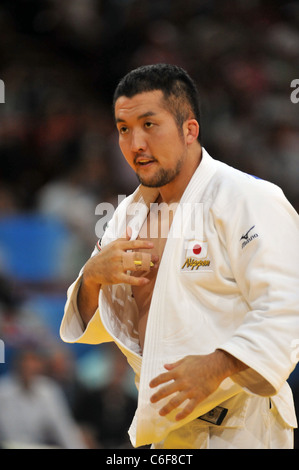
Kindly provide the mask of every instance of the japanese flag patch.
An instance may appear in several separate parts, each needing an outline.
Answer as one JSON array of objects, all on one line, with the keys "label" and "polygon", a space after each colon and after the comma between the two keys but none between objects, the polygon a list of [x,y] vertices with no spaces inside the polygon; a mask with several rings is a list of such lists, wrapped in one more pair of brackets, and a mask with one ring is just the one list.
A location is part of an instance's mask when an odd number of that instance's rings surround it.
[{"label": "japanese flag patch", "polygon": [[186,240],[184,243],[183,254],[181,268],[182,271],[192,272],[205,271],[211,271],[211,261],[208,255],[208,242],[195,239],[190,240]]}]

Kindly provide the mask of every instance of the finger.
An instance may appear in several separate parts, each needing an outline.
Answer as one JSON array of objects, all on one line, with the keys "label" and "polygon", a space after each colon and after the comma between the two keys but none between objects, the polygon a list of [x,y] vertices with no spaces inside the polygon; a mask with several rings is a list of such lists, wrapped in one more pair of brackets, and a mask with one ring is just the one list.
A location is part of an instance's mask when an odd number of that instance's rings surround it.
[{"label": "finger", "polygon": [[128,226],[126,229],[126,239],[129,240],[130,240],[132,235],[132,231],[131,227]]},{"label": "finger", "polygon": [[122,259],[124,270],[127,271],[129,270],[132,271],[136,270],[149,271],[151,267],[155,266],[154,265],[151,261],[151,254],[149,253],[135,252],[124,252],[122,255]]},{"label": "finger", "polygon": [[169,371],[164,373],[163,373],[151,380],[150,384],[148,385],[152,388],[174,379],[174,374],[170,374],[171,371],[176,368],[180,364],[182,360],[180,360],[175,363],[165,364],[164,367]]},{"label": "finger", "polygon": [[156,255],[152,254],[151,256],[151,260],[154,266],[154,267],[158,267],[159,261],[159,257]]},{"label": "finger", "polygon": [[195,407],[198,402],[195,402],[195,400],[189,400],[187,404],[183,409],[183,410],[178,413],[175,418],[177,422],[178,421],[181,420],[185,418],[189,415],[194,411]]},{"label": "finger", "polygon": [[143,249],[150,249],[154,248],[154,247],[153,243],[146,240],[139,239],[137,240],[130,240],[118,239],[116,243],[118,244],[118,248],[124,251],[130,250]]},{"label": "finger", "polygon": [[184,360],[184,358],[176,362],[172,363],[164,364],[165,370],[166,368],[169,372],[170,371],[179,366]]},{"label": "finger", "polygon": [[178,388],[176,383],[174,382],[169,385],[162,387],[153,395],[151,396],[150,401],[153,403],[155,403],[168,396],[178,391]]},{"label": "finger", "polygon": [[[172,411],[179,407],[186,399],[187,398],[186,393],[187,392],[182,392],[178,393],[164,406],[160,409],[159,414],[162,416],[164,416],[168,414]],[[178,416],[180,414],[179,412]]]},{"label": "finger", "polygon": [[139,277],[131,276],[126,274],[122,274],[122,276],[120,276],[120,283],[125,283],[134,286],[142,286],[147,284],[151,281],[148,278],[144,277]]},{"label": "finger", "polygon": [[168,372],[164,373],[163,373],[151,380],[150,384],[148,385],[152,388],[153,388],[164,383],[168,382],[174,378],[173,375]]}]

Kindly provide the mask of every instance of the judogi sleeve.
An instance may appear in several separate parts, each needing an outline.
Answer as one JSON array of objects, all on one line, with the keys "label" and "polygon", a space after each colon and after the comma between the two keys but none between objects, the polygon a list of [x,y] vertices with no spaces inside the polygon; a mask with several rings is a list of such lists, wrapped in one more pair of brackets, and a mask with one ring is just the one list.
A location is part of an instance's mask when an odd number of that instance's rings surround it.
[{"label": "judogi sleeve", "polygon": [[[83,267],[74,283],[70,286],[67,292],[67,300],[65,305],[64,314],[60,328],[60,336],[63,341],[69,343],[73,343],[100,344],[106,342],[114,341],[104,327],[100,316],[99,309],[97,309],[86,327],[84,325],[77,306],[77,296],[81,284],[84,267]],[[100,242],[99,240],[91,256],[96,256],[101,249]]]},{"label": "judogi sleeve", "polygon": [[257,190],[253,195],[245,194],[243,200],[231,202],[225,209],[225,223],[223,219],[223,215],[219,214],[219,228],[223,234],[234,275],[240,289],[250,308],[242,324],[238,327],[233,336],[219,346],[249,366],[247,370],[241,372],[232,377],[238,384],[254,393],[261,395],[271,395],[277,393],[296,365],[294,361],[294,344],[299,335],[299,216],[278,187],[266,182],[271,190],[265,192]]}]

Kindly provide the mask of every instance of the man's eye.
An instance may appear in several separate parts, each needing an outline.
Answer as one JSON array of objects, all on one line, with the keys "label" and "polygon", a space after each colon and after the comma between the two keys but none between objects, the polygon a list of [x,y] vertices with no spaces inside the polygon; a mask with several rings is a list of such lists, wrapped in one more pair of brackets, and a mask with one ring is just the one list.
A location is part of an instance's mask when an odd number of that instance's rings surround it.
[{"label": "man's eye", "polygon": [[128,128],[124,126],[119,129],[119,133],[123,135],[124,134],[127,132]]},{"label": "man's eye", "polygon": [[144,127],[145,125],[145,128],[149,129],[150,128],[154,125],[153,124],[152,122],[145,122]]}]

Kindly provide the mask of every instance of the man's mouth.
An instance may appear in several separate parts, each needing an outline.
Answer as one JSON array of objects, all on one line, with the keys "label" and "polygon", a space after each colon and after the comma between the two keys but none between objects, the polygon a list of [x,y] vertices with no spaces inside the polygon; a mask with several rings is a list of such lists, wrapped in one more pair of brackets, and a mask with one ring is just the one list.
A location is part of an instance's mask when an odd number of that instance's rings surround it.
[{"label": "man's mouth", "polygon": [[135,158],[134,162],[136,166],[146,166],[151,164],[155,162],[156,160],[153,158],[141,156],[139,156]]}]

